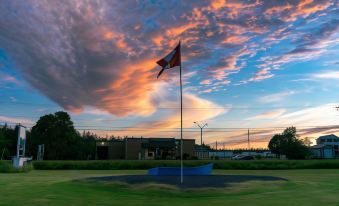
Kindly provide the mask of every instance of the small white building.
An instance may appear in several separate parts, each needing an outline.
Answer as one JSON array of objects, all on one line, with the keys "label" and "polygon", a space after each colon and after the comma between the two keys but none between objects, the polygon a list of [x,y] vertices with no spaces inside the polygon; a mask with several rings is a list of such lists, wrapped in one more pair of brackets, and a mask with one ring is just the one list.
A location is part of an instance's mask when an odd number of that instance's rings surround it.
[{"label": "small white building", "polygon": [[228,159],[232,157],[233,155],[234,157],[234,152],[230,150],[212,150],[210,151],[209,152],[209,158],[215,158],[224,159]]},{"label": "small white building", "polygon": [[253,150],[255,151],[249,150],[242,150],[238,151],[232,150],[215,150],[204,148],[196,148],[195,153],[196,157],[201,160],[218,159],[229,159],[234,156],[236,155],[253,156],[270,157],[272,156],[271,152],[267,150],[259,151]]},{"label": "small white building", "polygon": [[316,158],[322,158],[326,159],[333,158],[338,158],[339,156],[339,137],[333,134],[330,135],[320,136],[316,141],[317,144],[311,147],[313,153],[313,157]]}]

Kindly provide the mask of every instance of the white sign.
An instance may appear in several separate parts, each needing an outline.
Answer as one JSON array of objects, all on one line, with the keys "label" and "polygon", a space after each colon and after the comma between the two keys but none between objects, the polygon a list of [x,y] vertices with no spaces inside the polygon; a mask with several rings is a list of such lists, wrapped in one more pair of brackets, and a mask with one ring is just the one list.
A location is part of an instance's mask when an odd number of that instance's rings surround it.
[{"label": "white sign", "polygon": [[25,127],[19,126],[19,137],[23,142],[26,138],[26,128]]},{"label": "white sign", "polygon": [[17,153],[16,157],[18,158],[25,155],[25,150],[26,134],[26,128],[20,125],[19,124],[18,130],[18,134],[17,149]]}]

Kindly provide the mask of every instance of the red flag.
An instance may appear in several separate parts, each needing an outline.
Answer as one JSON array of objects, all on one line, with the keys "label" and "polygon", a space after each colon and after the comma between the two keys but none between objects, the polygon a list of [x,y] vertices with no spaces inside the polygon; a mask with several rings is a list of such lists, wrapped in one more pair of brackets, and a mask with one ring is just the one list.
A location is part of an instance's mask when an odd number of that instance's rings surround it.
[{"label": "red flag", "polygon": [[158,75],[157,76],[158,79],[161,74],[162,74],[165,69],[169,69],[173,67],[180,66],[181,62],[180,63],[181,59],[180,45],[180,41],[179,43],[173,51],[172,51],[166,56],[162,59],[158,61],[157,60],[157,64],[161,66],[162,68]]}]

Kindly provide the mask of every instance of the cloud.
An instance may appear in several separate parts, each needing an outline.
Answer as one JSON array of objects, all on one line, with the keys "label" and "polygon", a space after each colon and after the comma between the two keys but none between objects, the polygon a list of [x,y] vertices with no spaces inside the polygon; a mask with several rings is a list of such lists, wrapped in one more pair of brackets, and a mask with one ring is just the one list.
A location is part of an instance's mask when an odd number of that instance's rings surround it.
[{"label": "cloud", "polygon": [[[196,96],[188,93],[184,95],[183,115],[184,127],[188,127],[192,126],[194,121],[206,121],[215,117],[221,114],[228,112],[228,110],[210,101]],[[173,105],[177,105],[177,111],[169,117],[165,118],[169,121],[165,123],[159,122],[161,123],[155,123],[158,125],[153,128],[157,128],[159,126],[162,128],[176,128],[180,127],[179,121],[180,113],[179,108],[177,102],[168,102],[164,104],[167,106]],[[176,120],[176,122],[170,120]]]},{"label": "cloud", "polygon": [[273,42],[280,41],[290,35],[292,30],[298,30],[298,34],[289,43],[297,47],[264,62],[273,66],[268,69],[262,68],[245,82],[254,82],[273,77],[273,70],[285,63],[296,59],[311,58],[322,53],[324,48],[328,46],[337,29],[338,22],[330,17],[321,25],[311,25],[299,33],[299,22],[304,22],[317,15],[323,15],[333,8],[332,2],[303,0],[291,1],[261,1],[257,0],[241,1],[183,1],[179,3],[175,1],[122,1],[114,5],[109,1],[38,1],[28,0],[23,2],[7,1],[0,5],[0,46],[12,61],[14,67],[26,81],[44,95],[64,108],[75,113],[81,113],[89,106],[120,117],[129,115],[148,116],[156,113],[159,104],[153,97],[160,81],[171,81],[171,75],[177,75],[176,69],[166,71],[161,80],[155,80],[158,69],[155,61],[164,56],[181,40],[182,44],[184,75],[188,74],[185,80],[185,85],[193,87],[189,80],[194,77],[222,86],[228,85],[230,75],[235,75],[247,65],[248,59],[253,57],[266,46],[272,45],[264,41],[269,39]]},{"label": "cloud", "polygon": [[274,2],[277,4],[267,8],[263,15],[265,15],[272,18],[273,17],[278,17],[282,18],[282,20],[287,22],[294,21],[298,18],[303,17],[301,18],[305,18],[313,14],[324,10],[333,5],[333,2],[320,0],[321,1],[305,0],[302,0],[298,1],[284,1]]},{"label": "cloud", "polygon": [[[307,61],[318,58],[318,57],[326,52],[327,48],[338,43],[336,34],[339,28],[338,23],[339,20],[335,17],[330,17],[325,21],[320,21],[321,23],[316,24],[311,22],[317,26],[310,30],[295,30],[291,24],[280,24],[272,33],[265,37],[263,41],[267,48],[274,44],[279,44],[282,40],[286,40],[296,47],[277,56],[267,55],[266,48],[263,48],[267,56],[262,58],[263,62],[262,64],[257,66],[259,68],[272,70],[281,69],[283,65],[292,62],[298,62]],[[303,1],[295,1],[291,2],[281,1],[276,5],[268,8],[265,13],[270,18],[274,18],[279,17],[286,22],[296,21],[299,18],[303,18],[304,24],[308,21],[313,21],[321,16],[326,14],[326,9],[333,5],[333,2],[329,1],[312,1],[307,0]],[[253,81],[260,81],[274,76],[274,74],[269,74],[261,75],[255,74],[255,76],[246,81],[242,81],[245,83]],[[317,16],[311,17],[312,14],[318,14]]]},{"label": "cloud", "polygon": [[[151,121],[146,123],[143,122],[133,125],[133,129],[126,129],[122,131],[115,131],[110,133],[116,135],[121,135],[140,136],[141,134],[145,137],[173,137],[180,138],[180,106],[177,100],[178,97],[169,98],[161,95],[159,102],[161,102],[161,108],[164,108],[164,110],[160,110],[155,113],[156,120]],[[210,101],[189,93],[185,93],[183,97],[183,127],[185,130],[193,126],[193,122],[196,121],[200,122],[204,121],[208,121],[222,114],[228,113],[228,109]],[[154,94],[154,96],[160,95],[163,90],[170,87],[170,84],[162,83],[159,88]],[[184,138],[195,138],[195,134],[184,132]],[[172,93],[166,94],[172,96]],[[107,131],[104,132],[107,134]]]},{"label": "cloud", "polygon": [[339,71],[325,71],[321,73],[317,73],[310,76],[313,78],[320,79],[328,79],[339,80]]},{"label": "cloud", "polygon": [[246,119],[250,120],[254,120],[267,119],[274,119],[280,116],[287,111],[285,110],[287,109],[279,109],[275,110],[267,112],[262,113]]},{"label": "cloud", "polygon": [[[7,28],[0,33],[2,41],[0,43],[15,61],[18,69],[26,80],[45,95],[66,109],[78,113],[83,111],[86,105],[102,109],[118,116],[124,116],[129,114],[148,115],[152,114],[156,109],[150,98],[150,94],[155,88],[155,74],[153,70],[156,65],[154,60],[161,55],[150,51],[140,54],[140,50],[146,45],[131,41],[122,28],[117,28],[113,25],[106,24],[116,17],[107,15],[112,7],[108,8],[105,2],[85,5],[81,3],[77,5],[73,2],[48,4],[48,2],[41,2],[40,7],[32,7],[32,13],[28,13],[29,2],[23,7],[19,7],[13,2],[7,4],[9,9],[1,8],[3,20],[0,25]],[[12,13],[11,8],[18,8],[21,18],[11,17]],[[7,81],[16,81],[12,78],[3,77]],[[175,31],[170,31],[168,35],[176,35]],[[53,11],[58,11],[59,15],[52,15]],[[73,19],[73,21],[65,21],[61,18]],[[93,14],[97,11],[102,11],[102,14]],[[16,44],[19,40],[22,44]],[[145,111],[144,107],[150,108]],[[97,25],[97,21],[102,22]]]},{"label": "cloud", "polygon": [[305,125],[306,123],[311,124],[315,124],[326,123],[331,125],[335,117],[331,115],[328,114],[335,113],[335,109],[333,108],[337,105],[334,103],[328,103],[330,104],[326,104],[315,107],[308,108],[286,114],[281,117],[282,120],[293,120],[293,124],[297,124],[302,123]]},{"label": "cloud", "polygon": [[338,133],[339,131],[339,125],[330,125],[328,126],[320,126],[312,127],[304,129],[299,129],[298,131],[299,135],[306,136],[312,136],[317,138],[318,136],[315,135],[320,134],[327,134]]},{"label": "cloud", "polygon": [[202,90],[201,93],[208,93],[212,92],[212,89],[205,89],[207,90]]},{"label": "cloud", "polygon": [[10,75],[3,73],[0,72],[0,82],[3,83],[10,83],[18,85],[19,83],[19,81],[14,77]]},{"label": "cloud", "polygon": [[11,96],[9,98],[11,102],[16,102],[17,100],[15,97]]},{"label": "cloud", "polygon": [[210,79],[207,79],[200,81],[200,84],[204,85],[209,84],[211,84],[211,80]]},{"label": "cloud", "polygon": [[259,81],[270,78],[274,76],[275,75],[270,73],[270,69],[269,68],[265,68],[263,69],[262,69],[255,73],[254,77],[252,77],[246,80],[243,80],[242,83],[246,83],[254,81]]},{"label": "cloud", "polygon": [[277,118],[274,122],[270,122],[272,126],[285,126],[283,125],[297,126],[298,132],[301,136],[311,136],[316,137],[320,135],[329,133],[334,132],[334,130],[338,128],[336,124],[337,118],[335,107],[338,103],[329,103],[313,107],[309,107],[295,111],[289,112],[290,113],[285,113]]},{"label": "cloud", "polygon": [[[316,138],[322,135],[331,134],[338,134],[339,132],[337,121],[337,117],[336,112],[334,107],[339,103],[330,103],[312,107],[308,107],[297,110],[291,111],[287,111],[287,110],[283,112],[278,110],[274,111],[270,111],[262,113],[263,117],[268,115],[268,116],[272,115],[281,113],[280,115],[272,119],[268,118],[261,118],[261,114],[257,115],[258,116],[263,120],[268,120],[268,121],[257,123],[255,128],[250,129],[251,139],[255,141],[255,146],[262,147],[266,147],[271,137],[275,134],[281,133],[286,127],[294,126],[297,128],[297,132],[301,139],[302,138],[307,137]],[[228,135],[224,137],[225,144],[230,143],[232,147],[246,147],[247,133],[240,129],[232,132],[233,135]],[[251,118],[255,118],[255,116]],[[254,129],[259,128],[261,129]]]},{"label": "cloud", "polygon": [[259,98],[259,101],[265,103],[270,103],[282,101],[284,98],[292,95],[296,93],[295,91],[284,91],[286,92],[282,92],[266,95]]},{"label": "cloud", "polygon": [[32,120],[24,118],[6,117],[8,116],[0,116],[0,121],[3,122],[8,123],[23,124],[25,127],[25,124],[29,124],[30,125],[34,124],[34,122]]},{"label": "cloud", "polygon": [[[151,134],[156,134],[158,128],[165,129],[171,129],[180,127],[180,97],[177,93],[165,91],[172,91],[175,86],[170,82],[163,82],[158,85],[156,90],[153,92],[151,97],[156,105],[160,108],[154,115],[158,120],[152,123],[142,124],[144,123],[134,125],[138,127],[143,127],[152,128]],[[211,119],[219,115],[227,112],[229,110],[211,101],[202,98],[187,92],[183,94],[183,120],[184,124],[183,127],[190,127],[194,121],[203,121]]]}]

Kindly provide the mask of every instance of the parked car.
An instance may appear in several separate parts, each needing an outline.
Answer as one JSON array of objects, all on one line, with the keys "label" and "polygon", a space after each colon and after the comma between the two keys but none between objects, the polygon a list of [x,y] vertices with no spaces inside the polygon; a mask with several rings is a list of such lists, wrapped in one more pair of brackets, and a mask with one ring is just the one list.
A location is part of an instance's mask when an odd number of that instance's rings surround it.
[{"label": "parked car", "polygon": [[237,160],[245,156],[243,155],[236,155],[232,157],[231,156],[231,160]]},{"label": "parked car", "polygon": [[234,156],[230,159],[235,160],[254,160],[254,157],[249,155],[237,155],[235,156]]}]

